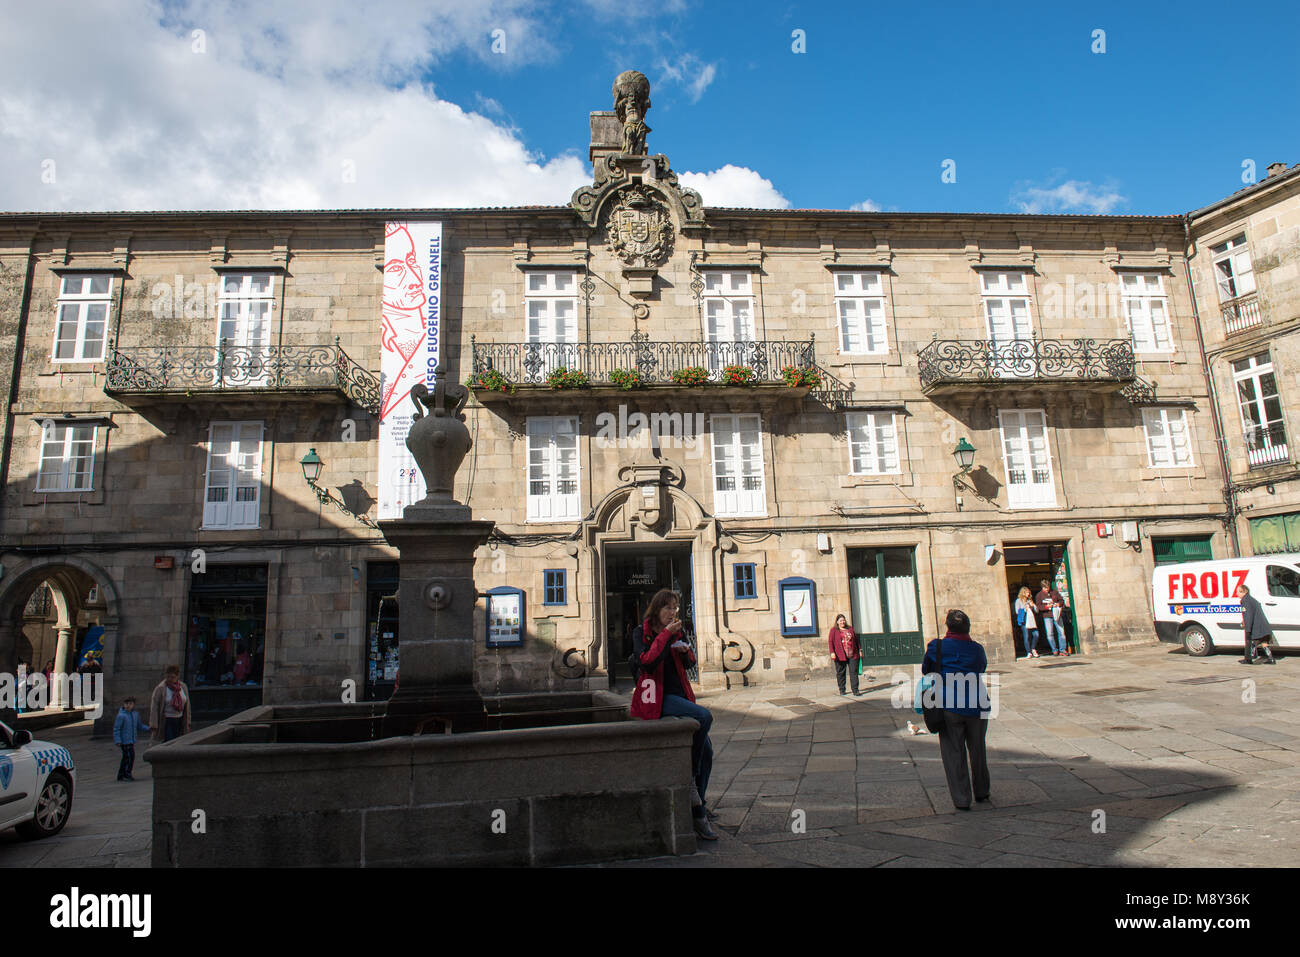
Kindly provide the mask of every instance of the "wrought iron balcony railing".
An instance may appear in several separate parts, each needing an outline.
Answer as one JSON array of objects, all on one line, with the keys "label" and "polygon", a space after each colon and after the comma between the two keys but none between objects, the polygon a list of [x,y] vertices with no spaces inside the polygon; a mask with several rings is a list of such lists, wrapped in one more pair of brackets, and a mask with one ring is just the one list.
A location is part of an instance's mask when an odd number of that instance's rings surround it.
[{"label": "wrought iron balcony railing", "polygon": [[1246,430],[1243,436],[1250,468],[1258,468],[1287,462],[1290,457],[1283,423],[1276,422],[1266,426],[1257,426]]},{"label": "wrought iron balcony railing", "polygon": [[1263,319],[1257,295],[1253,293],[1220,303],[1226,334],[1230,336],[1256,326],[1262,325]]},{"label": "wrought iron balcony railing", "polygon": [[111,394],[136,395],[162,395],[245,392],[268,393],[337,391],[368,412],[379,414],[380,379],[356,364],[334,339],[333,345],[232,345],[225,339],[216,347],[162,346],[136,346],[119,349],[110,340],[107,361],[105,391]]},{"label": "wrought iron balcony railing", "polygon": [[1100,383],[1130,384],[1137,380],[1135,358],[1131,342],[1125,339],[1098,340],[1081,338],[1072,340],[1044,339],[999,341],[983,340],[933,340],[918,352],[918,369],[923,391],[929,391],[938,387],[987,384]]},{"label": "wrought iron balcony railing", "polygon": [[615,373],[635,373],[643,386],[679,384],[673,375],[702,368],[705,383],[723,383],[724,369],[732,365],[753,369],[755,385],[785,384],[784,370],[791,367],[816,373],[819,383],[809,392],[813,397],[828,404],[843,403],[852,389],[816,364],[815,340],[709,341],[656,342],[641,334],[628,341],[595,343],[513,342],[479,343],[471,336],[472,374],[496,372],[514,386],[547,386],[549,374],[563,368],[582,373],[593,388],[618,386]]},{"label": "wrought iron balcony railing", "polygon": [[718,341],[656,342],[636,337],[630,341],[594,343],[527,342],[523,343],[480,343],[472,339],[474,373],[496,371],[516,385],[546,385],[548,375],[560,367],[584,373],[593,386],[614,385],[611,374],[620,371],[638,373],[643,384],[671,384],[673,373],[695,368],[705,369],[711,382],[721,381],[723,369],[728,366],[743,366],[753,369],[758,383],[782,382],[782,370],[787,367],[815,368],[814,341]]}]

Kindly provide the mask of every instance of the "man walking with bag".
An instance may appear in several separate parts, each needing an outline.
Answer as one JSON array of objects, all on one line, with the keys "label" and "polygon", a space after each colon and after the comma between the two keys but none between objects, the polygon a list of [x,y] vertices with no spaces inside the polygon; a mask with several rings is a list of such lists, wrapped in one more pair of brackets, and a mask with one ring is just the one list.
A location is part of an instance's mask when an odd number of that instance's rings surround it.
[{"label": "man walking with bag", "polygon": [[937,690],[943,709],[943,723],[938,730],[941,754],[950,795],[957,810],[970,811],[972,790],[976,801],[988,801],[990,792],[990,781],[985,744],[990,710],[988,697],[982,677],[987,668],[986,654],[981,644],[971,639],[969,618],[963,611],[951,609],[946,618],[947,632],[943,638],[930,642],[922,664],[922,674],[936,673]]},{"label": "man walking with bag", "polygon": [[1251,595],[1246,585],[1240,585],[1237,592],[1243,610],[1243,631],[1245,650],[1245,656],[1242,660],[1243,664],[1254,665],[1257,649],[1263,651],[1266,664],[1276,664],[1270,645],[1272,638],[1272,629],[1258,600]]}]

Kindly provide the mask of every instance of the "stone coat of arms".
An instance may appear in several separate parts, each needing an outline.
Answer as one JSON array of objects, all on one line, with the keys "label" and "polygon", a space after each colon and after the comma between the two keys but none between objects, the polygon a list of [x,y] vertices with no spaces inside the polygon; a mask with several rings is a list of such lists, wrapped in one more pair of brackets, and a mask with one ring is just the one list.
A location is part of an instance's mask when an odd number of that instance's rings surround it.
[{"label": "stone coat of arms", "polygon": [[624,191],[610,213],[607,227],[608,247],[626,265],[647,267],[660,265],[668,258],[673,238],[673,225],[667,208],[644,187],[634,186]]}]

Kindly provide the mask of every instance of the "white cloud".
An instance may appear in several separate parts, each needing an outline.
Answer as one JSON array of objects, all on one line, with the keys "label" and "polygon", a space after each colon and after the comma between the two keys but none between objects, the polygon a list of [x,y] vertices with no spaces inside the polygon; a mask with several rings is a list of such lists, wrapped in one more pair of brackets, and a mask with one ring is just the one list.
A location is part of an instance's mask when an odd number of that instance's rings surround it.
[{"label": "white cloud", "polygon": [[[561,204],[590,177],[577,154],[550,158],[533,155],[513,130],[437,96],[420,76],[449,54],[474,56],[490,67],[504,70],[555,56],[526,0],[486,0],[474,6],[451,0],[401,0],[372,7],[344,0],[168,5],[146,0],[125,4],[85,0],[72,16],[54,4],[21,4],[6,10],[6,29],[0,33],[0,209],[19,210],[384,207]],[[498,103],[482,98],[478,109],[495,114]],[[42,179],[46,160],[53,161],[53,183]],[[493,53],[493,30],[505,41]]]},{"label": "white cloud", "polygon": [[786,209],[792,204],[773,186],[772,182],[751,169],[728,164],[715,171],[704,173],[684,172],[679,175],[680,184],[700,192],[705,206],[720,207],[744,207]]},{"label": "white cloud", "polygon": [[873,200],[868,198],[858,203],[852,204],[849,208],[850,211],[856,211],[873,212],[881,210],[881,206]]},{"label": "white cloud", "polygon": [[1070,180],[1053,187],[1037,186],[1022,184],[1012,193],[1011,202],[1021,212],[1032,214],[1080,212],[1084,213],[1107,214],[1121,204],[1126,204],[1129,200],[1109,186],[1099,186],[1087,181]]},{"label": "white cloud", "polygon": [[657,83],[677,83],[685,88],[692,103],[697,103],[716,76],[716,64],[706,63],[694,54],[687,53],[677,57],[675,61],[670,63],[666,58],[660,58],[657,63],[660,74]]}]

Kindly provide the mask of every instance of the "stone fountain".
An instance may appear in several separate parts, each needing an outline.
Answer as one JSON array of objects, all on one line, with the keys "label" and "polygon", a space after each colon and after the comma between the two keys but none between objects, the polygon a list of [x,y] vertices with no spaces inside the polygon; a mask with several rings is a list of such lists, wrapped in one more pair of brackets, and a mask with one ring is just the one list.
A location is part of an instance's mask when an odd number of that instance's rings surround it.
[{"label": "stone fountain", "polygon": [[411,389],[417,412],[406,442],[425,480],[426,497],[403,510],[403,518],[379,523],[385,538],[400,551],[399,617],[402,655],[398,689],[388,703],[264,705],[147,751],[154,779],[153,866],[438,866],[460,864],[545,865],[694,852],[695,842],[690,816],[692,719],[630,720],[624,699],[604,691],[483,696],[474,684],[474,552],[494,528],[453,498],[454,476],[472,443],[461,412],[469,394],[462,385],[447,386],[440,365],[432,397],[423,384]]}]

